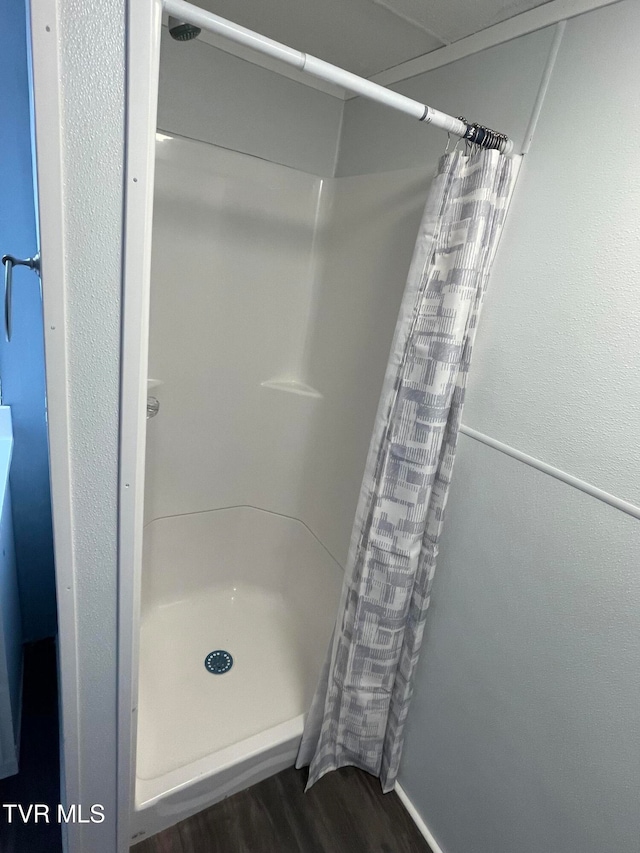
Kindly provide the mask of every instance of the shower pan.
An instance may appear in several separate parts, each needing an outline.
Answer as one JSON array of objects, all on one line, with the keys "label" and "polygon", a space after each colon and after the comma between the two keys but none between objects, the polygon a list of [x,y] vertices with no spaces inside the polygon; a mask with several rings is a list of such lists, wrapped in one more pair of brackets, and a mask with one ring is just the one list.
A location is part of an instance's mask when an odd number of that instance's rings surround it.
[{"label": "shower pan", "polygon": [[301,521],[246,506],[158,519],[147,526],[143,570],[143,611],[141,624],[137,775],[137,800],[143,811],[164,811],[167,794],[185,788],[186,794],[171,797],[182,811],[194,799],[193,782],[204,778],[207,797],[213,790],[217,799],[293,763],[302,730],[303,712],[308,708],[331,631],[339,591],[340,569],[319,541]]}]

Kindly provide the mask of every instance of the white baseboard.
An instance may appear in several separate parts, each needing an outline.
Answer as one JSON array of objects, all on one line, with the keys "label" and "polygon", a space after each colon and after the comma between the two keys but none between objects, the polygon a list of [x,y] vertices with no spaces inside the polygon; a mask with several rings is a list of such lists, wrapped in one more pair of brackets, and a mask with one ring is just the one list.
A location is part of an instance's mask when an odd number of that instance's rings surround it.
[{"label": "white baseboard", "polygon": [[400,784],[396,781],[395,790],[410,816],[413,820],[417,828],[429,845],[433,853],[444,853],[444,851],[438,843],[423,819]]}]

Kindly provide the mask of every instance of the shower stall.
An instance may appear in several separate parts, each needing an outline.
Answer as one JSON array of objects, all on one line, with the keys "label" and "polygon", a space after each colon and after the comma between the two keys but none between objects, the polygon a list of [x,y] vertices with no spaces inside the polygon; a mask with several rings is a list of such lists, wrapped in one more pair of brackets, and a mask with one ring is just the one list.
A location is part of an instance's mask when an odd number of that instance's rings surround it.
[{"label": "shower stall", "polygon": [[[301,105],[319,93],[214,49],[180,28],[176,42],[160,27],[160,2],[147,0],[131,9],[129,102],[130,112],[125,276],[121,538],[121,724],[122,762],[132,769],[120,781],[132,807],[121,829],[123,842],[149,835],[294,763],[308,710],[335,622],[355,509],[388,355],[434,160],[419,169],[334,176],[340,131],[340,101],[321,95],[334,124],[320,133],[300,115]],[[269,147],[277,122],[297,129]],[[322,168],[308,164],[311,149]],[[146,396],[148,421],[141,414]]]},{"label": "shower stall", "polygon": [[207,789],[219,797],[292,763],[334,621],[341,582],[345,535],[356,496],[361,453],[356,453],[352,475],[338,479],[333,496],[323,479],[335,428],[325,409],[341,405],[334,390],[311,373],[308,363],[314,275],[318,276],[318,232],[324,220],[325,189],[320,178],[246,155],[161,132],[157,143],[149,343],[149,394],[159,402],[158,414],[148,421],[142,582],[136,797],[140,806],[146,809],[181,787],[190,801],[193,780],[207,778]]},{"label": "shower stall", "polygon": [[402,182],[383,175],[343,179],[325,178],[162,130],[157,133],[149,324],[148,391],[158,410],[147,422],[141,586],[134,834],[148,834],[292,764],[335,621],[348,543],[371,431],[406,270],[393,274],[400,258],[392,254],[381,271],[379,253],[364,261],[370,240],[389,238],[399,216],[418,213],[428,181],[411,169]]}]

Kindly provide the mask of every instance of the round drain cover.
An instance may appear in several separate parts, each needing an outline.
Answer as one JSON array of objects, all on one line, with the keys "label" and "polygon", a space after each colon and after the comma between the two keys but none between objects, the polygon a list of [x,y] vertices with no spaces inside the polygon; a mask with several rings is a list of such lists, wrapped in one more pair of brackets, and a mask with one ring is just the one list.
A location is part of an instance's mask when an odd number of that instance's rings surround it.
[{"label": "round drain cover", "polygon": [[219,649],[211,652],[206,656],[204,663],[206,669],[213,674],[223,674],[229,671],[233,665],[233,657],[228,651]]}]

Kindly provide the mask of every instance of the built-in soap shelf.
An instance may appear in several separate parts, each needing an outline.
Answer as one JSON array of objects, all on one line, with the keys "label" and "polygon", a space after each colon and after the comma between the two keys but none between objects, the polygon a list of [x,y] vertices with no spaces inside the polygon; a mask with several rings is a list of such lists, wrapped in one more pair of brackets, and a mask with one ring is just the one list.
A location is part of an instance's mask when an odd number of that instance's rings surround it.
[{"label": "built-in soap shelf", "polygon": [[308,384],[289,379],[270,379],[261,383],[261,387],[305,397],[320,399],[324,398],[322,393]]}]

